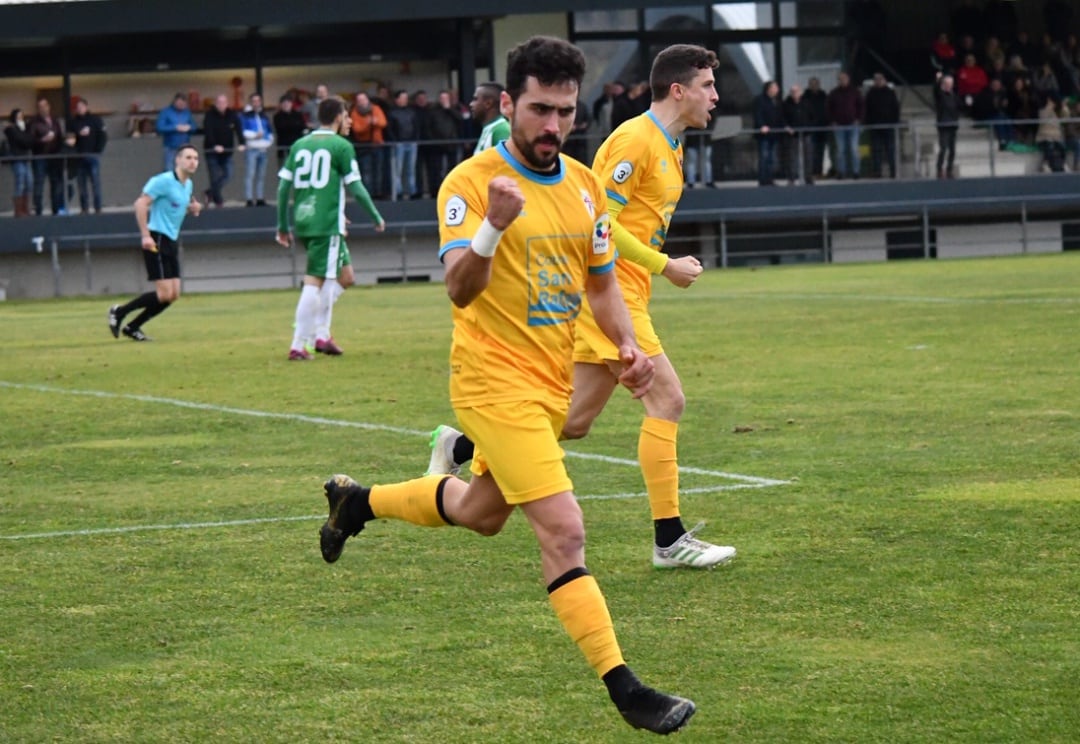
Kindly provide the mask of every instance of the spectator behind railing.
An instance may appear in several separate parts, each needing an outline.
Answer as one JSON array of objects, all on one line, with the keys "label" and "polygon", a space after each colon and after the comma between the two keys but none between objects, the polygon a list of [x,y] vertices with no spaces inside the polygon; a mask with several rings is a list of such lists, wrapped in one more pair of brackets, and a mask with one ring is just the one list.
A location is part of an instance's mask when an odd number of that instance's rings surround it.
[{"label": "spectator behind railing", "polygon": [[1030,145],[1034,143],[1035,126],[1029,122],[1037,117],[1037,110],[1028,79],[1024,77],[1018,77],[1013,80],[1013,85],[1009,92],[1009,99],[1008,108],[1009,118],[1016,122],[1015,127],[1016,141],[1024,145]]},{"label": "spectator behind railing", "polygon": [[956,50],[950,41],[948,33],[942,32],[937,37],[931,46],[931,62],[936,71],[944,73],[951,73],[955,71],[957,63],[956,58]]},{"label": "spectator behind railing", "polygon": [[1032,84],[1033,92],[1039,101],[1049,97],[1059,98],[1061,94],[1061,89],[1056,75],[1050,62],[1046,61],[1035,70],[1032,80]]},{"label": "spectator behind railing", "polygon": [[865,117],[864,100],[859,88],[851,83],[850,75],[841,71],[838,75],[838,85],[829,92],[827,102],[829,119],[833,127],[836,150],[836,171],[838,180],[848,177],[859,178],[860,161],[858,148],[859,126]]},{"label": "spectator behind railing", "polygon": [[30,198],[33,180],[31,162],[33,138],[21,109],[15,107],[10,114],[9,121],[4,133],[8,144],[9,163],[13,174],[13,204],[15,217],[30,216]]},{"label": "spectator behind railing", "polygon": [[355,147],[362,180],[374,199],[384,199],[387,195],[383,187],[388,174],[387,149],[384,144],[384,135],[387,125],[387,117],[382,108],[371,100],[366,92],[361,91],[354,96],[354,103],[349,112],[351,126],[349,135]]},{"label": "spectator behind railing", "polygon": [[252,93],[249,97],[247,105],[240,115],[241,126],[246,147],[245,156],[245,193],[246,207],[265,206],[265,176],[269,152],[274,140],[274,134],[268,117],[263,109],[262,96],[258,93]]},{"label": "spectator behind railing", "polygon": [[956,92],[960,99],[963,112],[969,113],[974,102],[974,98],[988,85],[989,81],[986,71],[978,65],[975,56],[971,54],[967,54],[961,67],[957,72],[955,78],[955,86]]},{"label": "spectator behind railing", "polygon": [[1080,119],[1075,118],[1078,112],[1077,98],[1070,98],[1063,101],[1060,110],[1064,132],[1066,153],[1072,156],[1070,167],[1073,172],[1080,170]]},{"label": "spectator behind railing", "polygon": [[939,147],[936,170],[938,179],[955,178],[954,164],[956,149],[956,140],[961,108],[961,104],[954,86],[953,76],[939,74],[937,84],[934,90]]},{"label": "spectator behind railing", "polygon": [[1064,135],[1057,108],[1059,102],[1054,96],[1050,95],[1041,98],[1041,105],[1038,112],[1038,127],[1035,138],[1037,146],[1042,153],[1043,159],[1041,166],[1047,166],[1051,172],[1060,172],[1064,171],[1065,153]]},{"label": "spectator behind railing", "polygon": [[873,77],[873,85],[865,97],[865,123],[870,127],[871,158],[873,178],[881,178],[884,171],[884,164],[888,165],[890,178],[897,179],[896,126],[900,121],[900,102],[894,90],[888,83],[883,73],[877,71]]},{"label": "spectator behind railing", "polygon": [[279,170],[284,163],[292,144],[307,132],[306,123],[302,114],[296,107],[296,103],[291,94],[287,93],[279,99],[279,106],[273,117],[272,123],[276,136],[276,147]]},{"label": "spectator behind railing", "polygon": [[762,186],[773,186],[776,168],[777,149],[785,129],[785,123],[781,100],[779,96],[779,85],[771,80],[764,83],[762,91],[754,100],[753,109],[753,121],[758,149],[758,184]]},{"label": "spectator behind railing", "polygon": [[[429,193],[434,199],[443,180],[449,172],[461,161],[463,156],[460,141],[462,134],[463,119],[454,104],[449,90],[441,90],[434,105],[428,107],[425,112],[424,129],[425,139],[434,141],[427,145],[426,167]],[[583,111],[583,118],[587,126],[588,120],[588,113]]]},{"label": "spectator behind railing", "polygon": [[75,136],[74,150],[81,156],[74,160],[81,214],[88,213],[90,205],[89,189],[93,190],[93,208],[95,213],[102,212],[102,198],[99,155],[104,151],[107,140],[106,132],[101,118],[90,112],[88,102],[81,97],[76,99],[75,114],[68,122],[68,133]]},{"label": "spectator behind railing", "polygon": [[800,86],[793,85],[783,103],[783,115],[789,134],[785,142],[785,167],[789,186],[800,180],[807,185],[814,185],[814,143],[813,134],[805,130],[813,127],[815,114]]},{"label": "spectator behind railing", "polygon": [[1014,54],[1009,57],[1003,80],[1006,89],[1010,91],[1014,89],[1014,84],[1017,79],[1023,79],[1027,84],[1031,84],[1032,74],[1030,68],[1025,63],[1019,54]]},{"label": "spectator behind railing", "polygon": [[1030,41],[1028,31],[1021,30],[1017,32],[1016,39],[1013,44],[1009,46],[1006,53],[1010,61],[1010,66],[1013,66],[1011,61],[1013,57],[1019,57],[1024,68],[1030,69],[1036,67],[1041,61],[1041,52],[1038,46]]},{"label": "spectator behind railing", "polygon": [[811,77],[808,81],[808,85],[803,97],[812,115],[810,126],[815,128],[811,135],[811,139],[813,143],[813,168],[811,173],[814,178],[821,178],[824,173],[824,155],[828,145],[828,133],[827,128],[829,124],[827,98],[827,93],[822,89],[819,78]]},{"label": "spectator behind railing", "polygon": [[37,114],[29,120],[28,126],[32,136],[33,168],[33,202],[35,214],[39,216],[44,212],[43,195],[46,177],[50,188],[50,202],[53,214],[66,214],[65,195],[66,183],[64,158],[60,157],[64,139],[64,124],[59,118],[52,116],[49,101],[41,97],[37,102]]},{"label": "spectator behind railing", "polygon": [[983,63],[986,69],[992,69],[997,61],[1004,65],[1006,60],[1004,51],[999,40],[995,35],[988,36],[984,44]]},{"label": "spectator behind railing", "polygon": [[386,132],[386,139],[393,143],[392,178],[392,193],[399,199],[414,199],[419,197],[416,180],[417,143],[420,133],[419,112],[411,102],[408,92],[402,88],[395,92],[393,104],[387,114],[388,125]]},{"label": "spectator behind railing", "polygon": [[162,137],[163,151],[163,171],[171,171],[175,166],[175,158],[179,148],[190,142],[190,138],[195,129],[195,124],[186,98],[182,92],[175,95],[171,105],[161,110],[157,118],[155,128],[158,135]]},{"label": "spectator behind railing", "polygon": [[223,190],[226,183],[231,179],[233,167],[233,153],[245,149],[243,132],[238,112],[228,107],[228,97],[224,94],[219,94],[215,99],[214,105],[206,112],[203,123],[204,149],[209,175],[209,187],[204,193],[207,206],[222,207],[224,202]]},{"label": "spectator behind railing", "polygon": [[987,87],[975,97],[972,109],[972,116],[977,125],[990,126],[998,143],[999,152],[1007,150],[1015,138],[1015,131],[1008,112],[1008,96],[1001,79],[993,78]]}]

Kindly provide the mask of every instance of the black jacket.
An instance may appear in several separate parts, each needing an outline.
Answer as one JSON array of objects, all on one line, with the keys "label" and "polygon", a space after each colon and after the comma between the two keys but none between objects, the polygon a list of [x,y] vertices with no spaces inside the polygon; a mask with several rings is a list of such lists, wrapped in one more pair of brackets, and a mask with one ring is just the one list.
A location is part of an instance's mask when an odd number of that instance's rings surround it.
[{"label": "black jacket", "polygon": [[204,135],[204,149],[208,152],[212,151],[216,146],[223,146],[227,152],[233,150],[238,144],[242,144],[244,140],[241,123],[238,114],[231,109],[227,109],[223,114],[215,106],[206,112],[203,123]]},{"label": "black jacket", "polygon": [[5,134],[9,147],[9,156],[28,156],[32,153],[33,140],[28,124],[25,129],[18,128],[14,123],[10,123],[5,129]]},{"label": "black jacket", "polygon": [[864,123],[868,125],[897,124],[900,120],[900,105],[895,91],[887,86],[881,87],[873,86],[866,92],[864,104],[865,118]]},{"label": "black jacket", "polygon": [[303,136],[306,129],[306,125],[303,113],[295,109],[289,112],[278,110],[274,115],[272,125],[276,135],[277,147],[281,149],[288,149],[294,143]]},{"label": "black jacket", "polygon": [[955,88],[946,93],[939,84],[934,89],[937,123],[939,127],[949,127],[958,128],[960,115],[960,100]]},{"label": "black jacket", "polygon": [[[759,130],[763,127],[768,126],[771,132],[764,136],[773,137],[780,134],[786,125],[781,102],[778,94],[774,99],[769,97],[763,93],[755,97],[753,104],[753,124],[755,130]],[[760,130],[756,136],[762,137]]]},{"label": "black jacket", "polygon": [[[68,132],[76,134],[75,150],[80,153],[87,154],[97,154],[103,152],[107,141],[107,137],[102,119],[96,115],[89,113],[81,116],[77,115],[68,120]],[[86,134],[81,133],[84,128],[89,129]]]},{"label": "black jacket", "polygon": [[803,95],[797,103],[790,94],[784,101],[782,107],[783,117],[787,126],[797,130],[816,126],[815,113],[811,102]]},{"label": "black jacket", "polygon": [[424,126],[424,139],[435,140],[454,140],[462,138],[461,128],[463,119],[460,113],[453,107],[446,108],[436,105],[426,109],[423,122]]}]

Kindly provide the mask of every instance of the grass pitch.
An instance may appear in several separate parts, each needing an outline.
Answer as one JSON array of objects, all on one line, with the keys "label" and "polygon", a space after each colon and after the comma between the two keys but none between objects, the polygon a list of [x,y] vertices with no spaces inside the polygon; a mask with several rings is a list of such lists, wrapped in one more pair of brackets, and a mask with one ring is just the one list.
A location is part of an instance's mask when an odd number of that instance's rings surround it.
[{"label": "grass pitch", "polygon": [[[113,340],[105,326],[106,299],[0,303],[5,339],[0,376],[0,740],[83,742],[631,742],[651,737],[626,727],[547,605],[534,539],[519,516],[496,538],[387,522],[373,523],[332,567],[321,562],[315,533],[326,512],[320,483],[340,470],[366,483],[411,478],[427,466],[426,430],[452,417],[447,401],[448,303],[441,285],[352,289],[335,308],[335,336],[348,353],[307,363],[285,362],[296,293],[278,292],[188,296],[146,328],[154,343]],[[703,538],[738,546],[734,565],[706,573],[652,571],[649,563],[650,525],[634,456],[641,406],[618,393],[586,441],[568,444],[569,462],[589,528],[588,564],[606,593],[628,661],[649,683],[694,698],[700,710],[679,740],[697,742],[1072,742],[1080,729],[1080,281],[1080,255],[712,272],[685,292],[658,283],[652,310],[666,348],[682,377],[689,404],[679,435],[685,521],[708,520]]]}]

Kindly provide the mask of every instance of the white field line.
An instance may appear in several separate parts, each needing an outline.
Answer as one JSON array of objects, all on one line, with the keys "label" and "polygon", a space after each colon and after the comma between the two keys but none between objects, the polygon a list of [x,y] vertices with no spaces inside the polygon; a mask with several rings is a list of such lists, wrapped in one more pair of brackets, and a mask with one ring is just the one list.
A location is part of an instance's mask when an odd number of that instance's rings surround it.
[{"label": "white field line", "polygon": [[[428,431],[377,424],[295,414],[244,409],[156,396],[61,388],[47,385],[18,383],[0,380],[0,388],[133,401],[169,405],[185,408],[261,418],[284,420],[428,437]],[[322,515],[272,518],[259,518],[225,521],[147,525],[7,535],[0,535],[0,540],[12,540],[127,533],[170,529],[183,530],[323,519]],[[792,481],[766,478],[684,466],[679,466],[680,473],[693,474],[736,482],[680,490],[685,495],[786,485]],[[567,457],[603,462],[615,465],[638,468],[638,461],[597,454],[583,453],[566,450]],[[645,497],[645,492],[578,495],[579,500],[609,500]]]},{"label": "white field line", "polygon": [[839,301],[958,305],[1034,305],[1075,304],[1080,303],[1079,297],[984,298],[870,295],[854,293],[798,293],[694,292],[696,293],[662,296],[654,296],[653,301],[675,300],[682,302],[689,300],[715,300],[719,298],[733,300],[818,301]]}]

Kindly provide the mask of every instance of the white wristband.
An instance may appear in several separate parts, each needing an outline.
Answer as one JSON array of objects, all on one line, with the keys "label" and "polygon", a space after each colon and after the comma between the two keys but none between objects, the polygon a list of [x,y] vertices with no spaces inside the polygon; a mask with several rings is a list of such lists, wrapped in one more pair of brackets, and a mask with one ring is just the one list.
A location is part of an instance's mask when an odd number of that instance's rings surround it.
[{"label": "white wristband", "polygon": [[471,249],[480,256],[487,258],[491,258],[495,254],[497,246],[504,232],[495,228],[485,216],[485,218],[471,241]]}]

